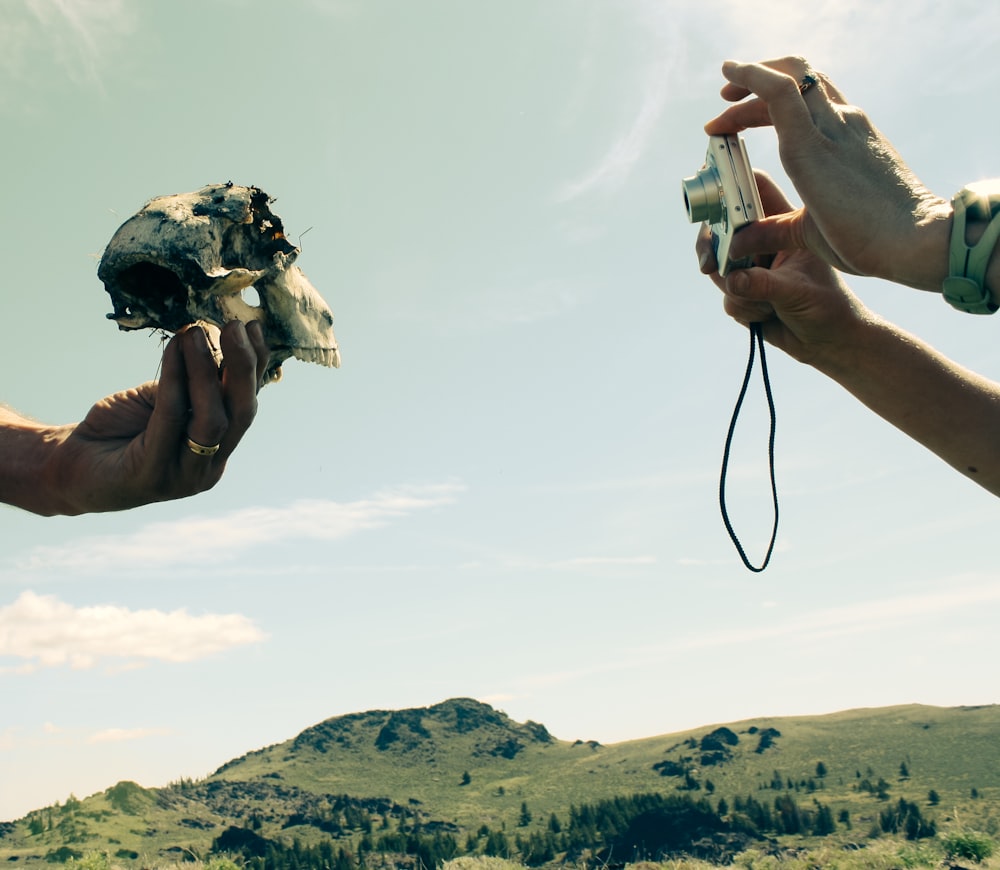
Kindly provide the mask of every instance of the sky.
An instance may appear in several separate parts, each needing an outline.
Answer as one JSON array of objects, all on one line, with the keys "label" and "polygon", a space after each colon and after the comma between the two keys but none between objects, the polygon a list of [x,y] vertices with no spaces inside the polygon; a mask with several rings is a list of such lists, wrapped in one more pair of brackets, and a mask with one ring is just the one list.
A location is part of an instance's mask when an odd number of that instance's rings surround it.
[{"label": "sky", "polygon": [[[996,631],[1000,610],[996,501],[814,372],[773,351],[767,356],[777,412],[776,471],[781,514],[775,556],[762,575],[746,571],[726,533],[717,502],[722,447],[748,354],[747,331],[724,316],[718,292],[698,271],[679,182],[701,166],[707,141],[701,126],[720,110],[721,62],[803,54],[871,115],[928,187],[946,197],[971,180],[1000,175],[1000,120],[984,96],[997,92],[1000,5],[976,2],[652,0],[510,0],[504,3],[390,0],[6,0],[0,36],[4,282],[0,350],[0,401],[46,423],[78,421],[96,399],[155,377],[161,345],[154,335],[118,332],[95,268],[112,233],[148,199],[229,180],[263,187],[302,252],[298,263],[333,308],[343,359],[340,371],[294,361],[261,393],[259,414],[216,489],[189,500],[82,518],[44,518],[0,507],[0,820],[131,780],[150,787],[207,775],[225,762],[341,713],[425,706],[456,696],[480,698],[518,720],[542,722],[557,738],[611,743],[741,719],[910,703],[950,706],[999,703]],[[872,280],[850,282],[872,308],[989,378],[1000,378],[1000,322],[954,313],[939,297]],[[764,393],[755,378],[737,431],[728,485],[730,514],[752,560],[759,561],[771,530]],[[753,164],[783,179],[772,132],[758,129],[745,137]]]}]

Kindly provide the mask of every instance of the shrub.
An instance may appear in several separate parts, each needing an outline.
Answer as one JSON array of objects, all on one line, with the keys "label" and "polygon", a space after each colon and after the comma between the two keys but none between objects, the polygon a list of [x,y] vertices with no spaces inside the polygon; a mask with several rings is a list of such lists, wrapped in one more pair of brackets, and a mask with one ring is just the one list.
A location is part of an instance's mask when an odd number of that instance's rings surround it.
[{"label": "shrub", "polygon": [[942,837],[942,845],[948,858],[959,858],[972,860],[979,863],[993,855],[995,847],[994,841],[985,834],[973,831],[959,831],[950,833]]},{"label": "shrub", "polygon": [[70,857],[65,864],[67,870],[111,870],[110,860],[108,854],[100,852],[93,851],[85,854],[79,857]]},{"label": "shrub", "polygon": [[486,856],[461,856],[445,862],[442,866],[442,870],[523,870],[523,866],[519,863],[498,857]]},{"label": "shrub", "polygon": [[83,858],[83,853],[74,850],[67,846],[63,845],[58,848],[47,853],[44,859],[49,863],[66,863],[71,860],[77,860]]}]

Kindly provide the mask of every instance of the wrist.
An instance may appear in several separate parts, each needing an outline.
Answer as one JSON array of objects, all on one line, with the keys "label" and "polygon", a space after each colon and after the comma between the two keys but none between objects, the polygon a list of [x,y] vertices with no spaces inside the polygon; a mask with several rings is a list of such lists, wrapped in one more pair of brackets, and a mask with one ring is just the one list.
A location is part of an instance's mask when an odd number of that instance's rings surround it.
[{"label": "wrist", "polygon": [[927,291],[940,292],[942,283],[949,275],[949,255],[954,214],[954,210],[950,202],[935,196],[928,195],[919,205],[914,214],[913,236],[894,265],[894,273],[882,276],[896,283]]},{"label": "wrist", "polygon": [[0,501],[45,516],[76,513],[62,497],[61,488],[55,480],[55,458],[58,445],[65,440],[67,427],[54,427],[36,423],[6,410],[1,410],[0,418]]}]

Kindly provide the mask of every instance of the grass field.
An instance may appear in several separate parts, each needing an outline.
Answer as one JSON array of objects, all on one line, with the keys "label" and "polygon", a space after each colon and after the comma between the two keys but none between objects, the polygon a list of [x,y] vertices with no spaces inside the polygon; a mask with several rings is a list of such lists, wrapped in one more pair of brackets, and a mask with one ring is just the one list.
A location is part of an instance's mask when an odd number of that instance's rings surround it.
[{"label": "grass field", "polygon": [[[123,782],[91,797],[40,809],[0,828],[0,860],[25,863],[70,854],[110,856],[112,861],[146,867],[194,855],[205,857],[214,838],[228,826],[253,827],[262,837],[313,844],[330,835],[317,825],[294,822],[305,810],[340,817],[330,808],[341,794],[368,801],[365,811],[384,821],[401,806],[428,822],[449,825],[460,839],[484,826],[524,834],[544,830],[553,815],[565,821],[571,808],[618,796],[651,793],[684,794],[707,799],[713,807],[747,796],[767,805],[783,795],[804,806],[826,805],[837,822],[829,837],[779,837],[783,867],[795,867],[795,847],[810,850],[814,866],[933,866],[945,856],[944,837],[980,833],[990,839],[1000,831],[1000,707],[944,708],[913,705],[842,712],[826,716],[763,718],[605,746],[587,740],[559,740],[535,723],[517,723],[485,704],[459,699],[420,710],[367,712],[321,722],[291,740],[242,755],[202,781],[153,790]],[[939,836],[909,843],[880,835],[879,814],[900,800],[913,803],[936,825]],[[752,849],[739,859],[745,867],[778,866],[776,857]]]}]

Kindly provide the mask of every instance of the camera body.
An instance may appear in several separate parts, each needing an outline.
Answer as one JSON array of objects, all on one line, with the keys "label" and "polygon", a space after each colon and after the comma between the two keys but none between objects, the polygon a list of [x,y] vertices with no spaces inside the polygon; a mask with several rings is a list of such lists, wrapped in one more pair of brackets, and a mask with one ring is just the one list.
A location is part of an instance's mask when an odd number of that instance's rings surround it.
[{"label": "camera body", "polygon": [[733,269],[746,268],[753,264],[750,258],[735,261],[728,258],[733,235],[743,227],[762,218],[764,214],[759,194],[744,142],[738,135],[710,135],[705,163],[695,176],[682,179],[682,187],[689,218],[692,223],[703,221],[710,226],[720,274],[724,276]]}]

